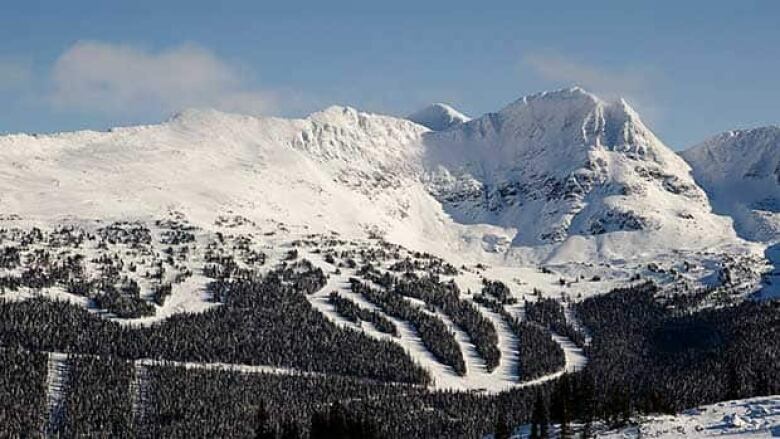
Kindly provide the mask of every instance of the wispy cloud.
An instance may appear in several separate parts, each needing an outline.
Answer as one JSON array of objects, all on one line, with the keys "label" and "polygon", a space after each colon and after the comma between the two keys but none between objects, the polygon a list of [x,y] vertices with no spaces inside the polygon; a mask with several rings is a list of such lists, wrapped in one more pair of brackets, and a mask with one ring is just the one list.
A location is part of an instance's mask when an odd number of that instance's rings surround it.
[{"label": "wispy cloud", "polygon": [[56,109],[106,112],[117,115],[133,115],[170,112],[188,107],[212,107],[223,110],[251,113],[259,113],[267,111],[273,100],[272,94],[248,86],[236,68],[206,49],[193,45],[183,45],[155,52],[128,45],[88,41],[77,43],[65,51],[56,61],[51,72],[52,90],[49,100]]},{"label": "wispy cloud", "polygon": [[629,68],[617,69],[610,69],[598,66],[556,53],[535,53],[525,56],[524,63],[532,68],[536,74],[546,80],[569,85],[579,85],[596,93],[611,97],[622,96],[633,96],[645,94],[651,86],[652,80],[651,76],[646,69],[641,70]]},{"label": "wispy cloud", "polygon": [[552,83],[557,86],[565,86],[578,85],[604,98],[611,100],[619,98],[626,98],[634,107],[638,109],[647,123],[653,124],[658,121],[663,113],[656,100],[654,90],[659,80],[659,73],[650,66],[609,68],[583,61],[575,57],[567,56],[553,52],[539,52],[526,55],[523,59],[523,64],[531,68],[534,73],[544,80]]}]

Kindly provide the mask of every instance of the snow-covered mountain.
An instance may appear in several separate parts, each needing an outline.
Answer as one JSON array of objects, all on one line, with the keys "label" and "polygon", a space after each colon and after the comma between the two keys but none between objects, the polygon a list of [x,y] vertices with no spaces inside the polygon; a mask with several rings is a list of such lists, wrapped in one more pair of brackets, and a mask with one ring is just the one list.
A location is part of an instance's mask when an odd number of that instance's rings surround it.
[{"label": "snow-covered mountain", "polygon": [[430,189],[459,223],[486,223],[517,229],[513,244],[521,247],[564,242],[575,236],[595,236],[634,231],[637,236],[655,236],[656,242],[674,239],[664,244],[685,246],[694,240],[712,240],[712,236],[730,236],[728,221],[711,214],[706,194],[693,181],[687,164],[655,137],[625,101],[605,102],[577,87],[522,98],[496,113],[491,113],[444,132],[428,133],[424,136]]},{"label": "snow-covered mountain", "polygon": [[424,126],[435,131],[441,131],[466,122],[472,119],[444,103],[434,103],[408,116],[407,119]]},{"label": "snow-covered mountain", "polygon": [[206,227],[220,214],[239,214],[262,225],[282,223],[312,231],[335,231],[347,236],[364,237],[369,230],[408,247],[431,251],[456,260],[498,258],[509,264],[637,258],[677,250],[711,249],[715,245],[738,243],[728,219],[711,214],[706,194],[692,181],[687,164],[659,141],[625,102],[607,103],[578,88],[527,96],[498,111],[470,121],[456,115],[457,123],[439,132],[405,119],[364,113],[346,107],[332,107],[303,119],[255,117],[209,111],[187,111],[159,125],[48,135],[13,135],[0,137],[0,211],[27,219],[154,217],[171,210],[183,212],[193,223]]},{"label": "snow-covered mountain", "polygon": [[709,194],[714,209],[717,213],[733,216],[737,232],[746,239],[761,241],[775,241],[780,239],[780,127],[770,126],[761,128],[732,131],[720,134],[683,152],[682,155],[692,167],[695,179]]}]

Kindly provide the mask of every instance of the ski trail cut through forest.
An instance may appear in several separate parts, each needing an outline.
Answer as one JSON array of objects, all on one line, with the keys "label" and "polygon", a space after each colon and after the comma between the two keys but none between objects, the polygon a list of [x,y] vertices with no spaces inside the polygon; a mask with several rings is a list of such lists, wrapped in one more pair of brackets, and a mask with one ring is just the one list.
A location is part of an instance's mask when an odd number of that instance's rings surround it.
[{"label": "ski trail cut through forest", "polygon": [[48,416],[46,428],[47,437],[55,435],[62,421],[64,414],[68,382],[68,354],[51,352],[48,355],[47,385],[46,396]]},{"label": "ski trail cut through forest", "polygon": [[[529,381],[518,381],[517,375],[514,371],[519,361],[516,348],[518,341],[516,336],[506,325],[501,317],[474,304],[482,315],[490,319],[497,331],[501,355],[498,367],[488,374],[484,360],[476,351],[474,344],[463,330],[456,327],[449,317],[438,311],[434,314],[441,319],[455,334],[467,365],[468,373],[464,376],[459,376],[449,367],[439,362],[423,344],[414,328],[407,322],[399,320],[386,314],[377,306],[351,291],[349,279],[355,275],[344,269],[338,276],[331,274],[325,286],[307,297],[311,305],[337,326],[358,329],[375,338],[390,340],[398,344],[432,376],[431,388],[441,390],[450,390],[479,391],[487,393],[496,393],[513,388],[525,387],[556,379],[564,373],[582,369],[588,363],[583,351],[567,337],[552,333],[551,337],[563,349],[565,361],[564,368]],[[342,317],[328,301],[328,295],[334,290],[341,296],[352,300],[361,307],[378,312],[395,324],[400,333],[400,337],[396,338],[380,333],[367,325],[356,325]],[[328,266],[317,257],[312,257],[310,261],[327,272]],[[515,315],[521,320],[525,320],[525,310],[521,307],[513,309]],[[572,314],[567,315],[567,319],[577,317]],[[382,286],[372,285],[378,289]]]},{"label": "ski trail cut through forest", "polygon": [[148,379],[146,365],[137,361],[133,363],[133,377],[130,384],[131,403],[133,423],[137,426],[141,426],[145,412],[148,388]]}]

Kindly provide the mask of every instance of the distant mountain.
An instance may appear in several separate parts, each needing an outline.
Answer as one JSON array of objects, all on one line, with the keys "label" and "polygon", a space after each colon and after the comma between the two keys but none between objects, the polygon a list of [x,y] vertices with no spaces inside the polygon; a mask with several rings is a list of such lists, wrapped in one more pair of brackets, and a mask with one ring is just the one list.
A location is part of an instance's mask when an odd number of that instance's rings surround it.
[{"label": "distant mountain", "polygon": [[452,127],[470,121],[469,117],[463,114],[446,104],[440,103],[435,103],[424,108],[408,116],[407,119],[424,126],[434,131],[440,131],[448,129]]},{"label": "distant mountain", "polygon": [[709,194],[713,208],[717,213],[733,217],[736,230],[743,238],[760,241],[772,241],[780,239],[780,127],[771,126],[760,128],[731,131],[723,133],[685,151],[681,154],[693,168],[693,174],[696,180]]}]

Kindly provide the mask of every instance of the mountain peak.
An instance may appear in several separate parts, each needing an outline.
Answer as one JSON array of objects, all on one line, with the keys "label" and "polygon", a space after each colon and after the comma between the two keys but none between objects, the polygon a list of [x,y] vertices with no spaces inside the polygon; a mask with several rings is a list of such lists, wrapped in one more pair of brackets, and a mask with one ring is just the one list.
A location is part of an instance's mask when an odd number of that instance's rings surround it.
[{"label": "mountain peak", "polygon": [[535,151],[539,149],[541,154],[555,153],[562,157],[580,157],[592,149],[605,149],[618,152],[636,158],[640,158],[662,163],[679,160],[674,153],[666,148],[643,123],[635,110],[624,100],[606,101],[579,87],[572,87],[563,89],[543,92],[523,97],[511,103],[496,113],[486,115],[467,124],[470,132],[501,137],[504,144],[512,145],[512,149]]},{"label": "mountain peak", "polygon": [[468,122],[470,118],[447,104],[443,103],[434,103],[406,117],[408,120],[424,126],[434,131],[441,131],[463,123]]},{"label": "mountain peak", "polygon": [[570,102],[579,100],[583,102],[588,102],[594,104],[602,102],[600,98],[578,86],[541,92],[521,97],[507,106],[504,110],[530,104],[536,102]]},{"label": "mountain peak", "polygon": [[331,105],[318,112],[313,114],[330,114],[334,115],[345,114],[355,114],[359,111],[353,107],[349,106],[341,105]]},{"label": "mountain peak", "polygon": [[586,98],[595,101],[600,101],[600,99],[594,94],[579,86],[574,86],[570,87],[540,92],[529,96],[529,99],[552,98]]},{"label": "mountain peak", "polygon": [[768,126],[745,129],[730,130],[714,136],[686,150],[681,154],[687,159],[700,159],[707,156],[711,166],[718,165],[729,166],[740,163],[747,166],[749,161],[751,166],[757,166],[761,164],[768,166],[778,160],[780,148],[780,126],[769,125]]},{"label": "mountain peak", "polygon": [[751,240],[772,242],[780,238],[780,127],[774,126],[726,131],[680,153],[689,164],[697,181],[708,192],[715,213],[732,216],[737,231],[742,237]]},{"label": "mountain peak", "polygon": [[442,200],[448,213],[462,222],[486,223],[523,230],[513,240],[514,245],[536,245],[542,243],[561,242],[573,235],[598,235],[615,231],[679,230],[688,226],[676,220],[681,217],[704,218],[709,209],[705,195],[691,178],[687,164],[664,144],[642,123],[637,114],[624,100],[606,102],[578,87],[527,96],[518,100],[496,113],[491,113],[446,131],[426,134],[427,158],[432,175],[433,193]]},{"label": "mountain peak", "polygon": [[631,119],[638,120],[639,116],[636,111],[625,98],[621,97],[614,99],[604,99],[578,86],[572,87],[540,92],[520,98],[506,106],[501,112],[510,112],[522,107],[530,105],[555,105],[564,110],[580,107],[593,107],[610,108],[614,114],[616,112],[621,112]]}]

